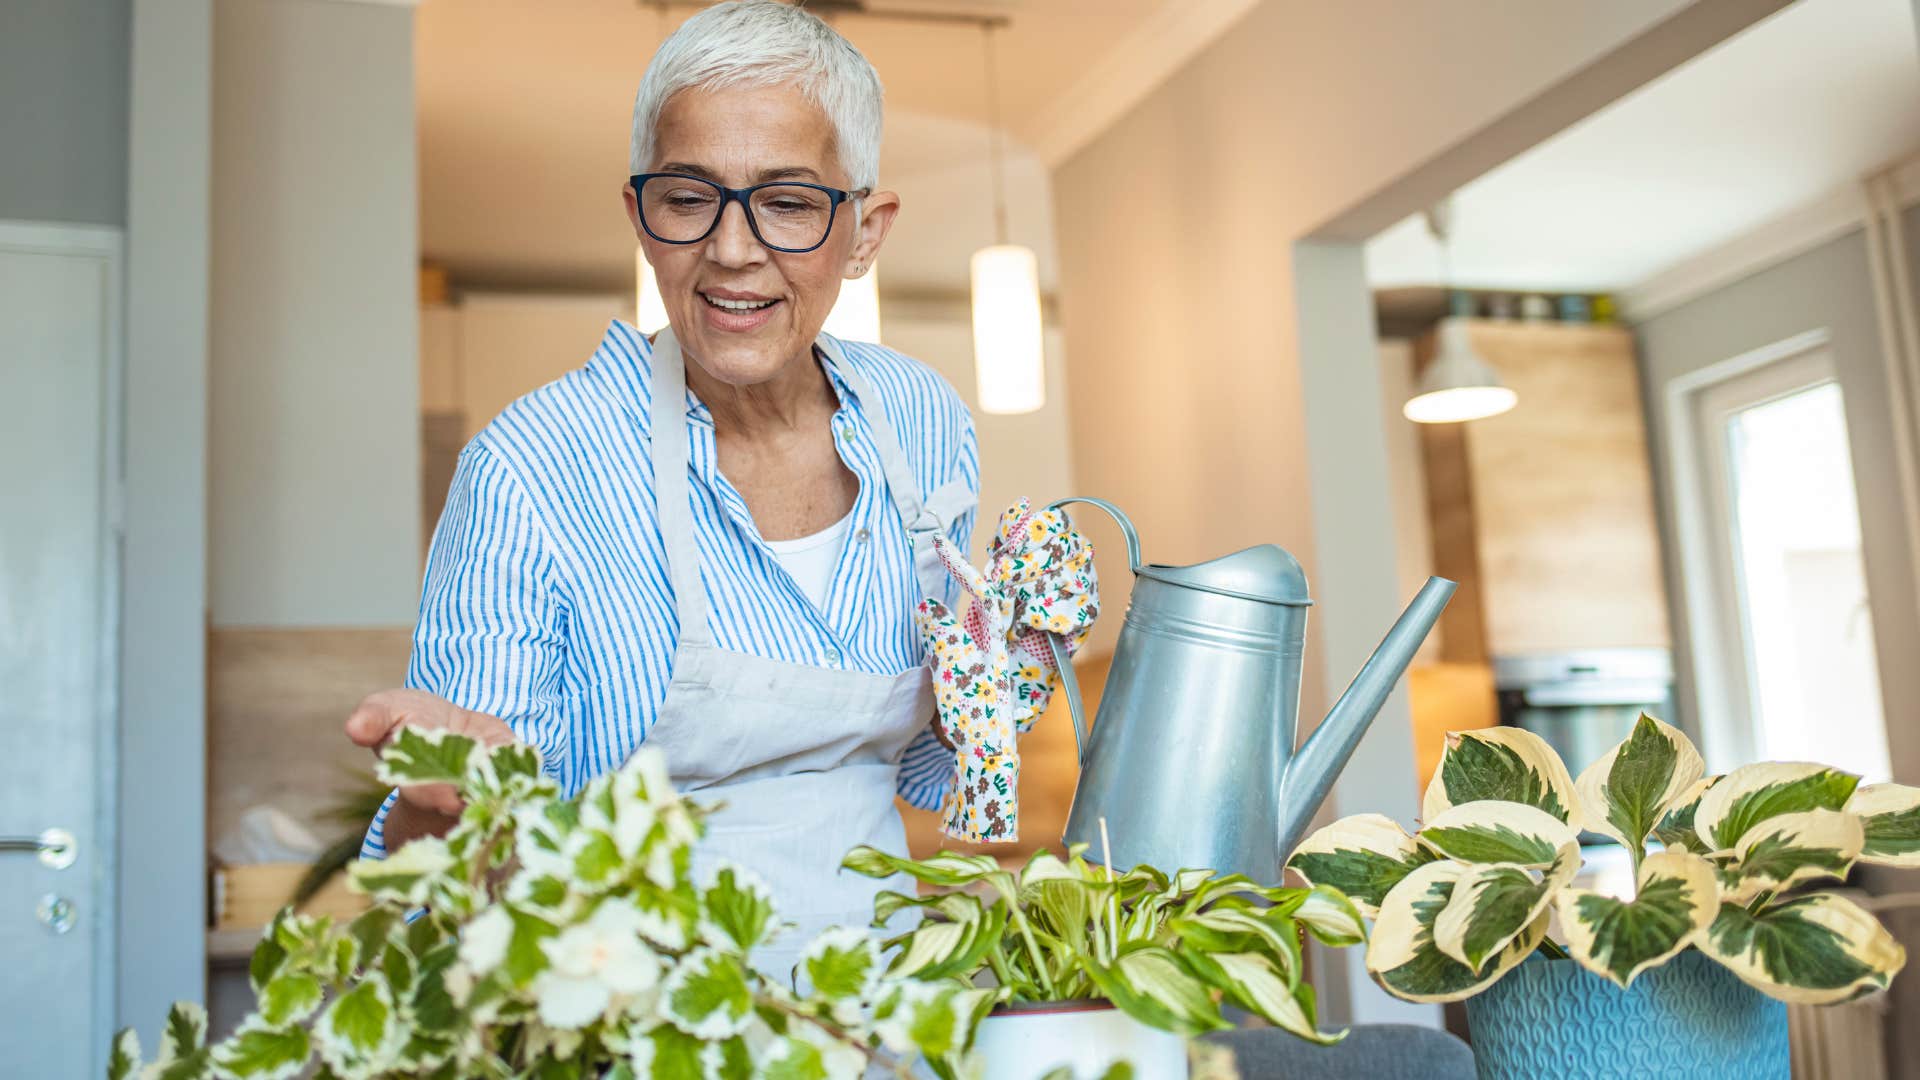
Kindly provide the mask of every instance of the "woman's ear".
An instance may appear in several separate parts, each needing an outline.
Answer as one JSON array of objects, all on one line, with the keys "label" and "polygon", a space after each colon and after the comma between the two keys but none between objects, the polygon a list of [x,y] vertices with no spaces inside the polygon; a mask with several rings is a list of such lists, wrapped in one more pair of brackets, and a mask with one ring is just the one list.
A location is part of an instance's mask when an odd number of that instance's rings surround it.
[{"label": "woman's ear", "polygon": [[870,270],[900,208],[901,201],[897,193],[882,191],[863,197],[860,201],[861,216],[857,236],[842,273],[845,278],[858,278]]},{"label": "woman's ear", "polygon": [[637,201],[637,195],[630,180],[622,189],[622,195],[625,209],[631,225],[637,237],[643,236],[643,228],[641,223]]}]

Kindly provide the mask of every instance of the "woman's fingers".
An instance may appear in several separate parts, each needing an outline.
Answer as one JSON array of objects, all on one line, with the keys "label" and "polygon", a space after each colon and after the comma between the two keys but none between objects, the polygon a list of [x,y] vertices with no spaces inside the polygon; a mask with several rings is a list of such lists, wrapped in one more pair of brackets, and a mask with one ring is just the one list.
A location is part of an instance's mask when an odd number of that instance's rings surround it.
[{"label": "woman's fingers", "polygon": [[357,744],[377,751],[403,725],[429,729],[442,729],[472,737],[489,746],[506,744],[517,741],[512,729],[497,717],[460,707],[436,695],[418,690],[392,689],[367,696],[347,719],[347,735]]},{"label": "woman's fingers", "polygon": [[421,784],[401,787],[399,791],[401,799],[418,808],[449,817],[458,817],[466,806],[454,787],[448,784]]}]

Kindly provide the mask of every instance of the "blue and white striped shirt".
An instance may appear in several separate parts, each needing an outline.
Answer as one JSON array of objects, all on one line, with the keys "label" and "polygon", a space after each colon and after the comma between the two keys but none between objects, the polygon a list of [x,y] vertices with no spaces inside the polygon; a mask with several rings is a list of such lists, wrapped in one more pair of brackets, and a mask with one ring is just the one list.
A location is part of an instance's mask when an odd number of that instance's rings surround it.
[{"label": "blue and white striped shirt", "polygon": [[[464,449],[431,546],[407,684],[502,719],[538,750],[565,793],[574,795],[592,777],[619,766],[646,737],[667,691],[678,631],[650,459],[651,345],[636,328],[615,320],[589,363],[511,404]],[[878,402],[858,400],[831,360],[825,366],[841,404],[832,421],[842,457],[861,484],[848,529],[864,541],[847,544],[834,573],[825,611],[816,610],[768,548],[739,493],[718,470],[711,413],[688,393],[692,504],[716,646],[771,659],[893,676],[925,661],[911,612],[921,598],[908,536],[889,495],[868,415],[882,408],[924,494],[962,477],[977,501],[979,468],[974,427],[965,403],[942,377],[918,362],[878,345],[843,341],[844,355],[873,386]],[[906,751],[897,789],[914,806],[936,810],[955,778],[953,757],[927,730]],[[390,797],[368,832],[363,855],[379,858]],[[948,531],[960,550],[967,550],[976,514],[971,508]]]}]

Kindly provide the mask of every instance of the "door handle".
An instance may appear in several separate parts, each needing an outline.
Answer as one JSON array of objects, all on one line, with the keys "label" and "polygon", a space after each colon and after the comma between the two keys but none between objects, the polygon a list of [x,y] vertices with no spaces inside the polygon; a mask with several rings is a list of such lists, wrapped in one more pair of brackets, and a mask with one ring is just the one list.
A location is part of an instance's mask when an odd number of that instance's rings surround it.
[{"label": "door handle", "polygon": [[77,847],[75,837],[67,830],[55,827],[46,829],[36,837],[12,837],[0,836],[0,854],[15,853],[35,854],[44,866],[57,870],[64,869],[72,865],[77,859]]}]

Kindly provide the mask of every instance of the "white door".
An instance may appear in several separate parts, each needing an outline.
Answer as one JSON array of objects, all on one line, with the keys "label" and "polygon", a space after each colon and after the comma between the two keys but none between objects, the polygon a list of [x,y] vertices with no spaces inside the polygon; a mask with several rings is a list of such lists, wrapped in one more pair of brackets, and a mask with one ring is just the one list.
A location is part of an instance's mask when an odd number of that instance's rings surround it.
[{"label": "white door", "polygon": [[114,921],[111,884],[114,706],[113,649],[118,556],[117,537],[108,515],[118,469],[119,241],[114,230],[0,224],[0,1075],[43,1078],[96,1076],[106,1047]]},{"label": "white door", "polygon": [[1860,774],[1869,782],[1888,779],[1889,763],[1871,611],[1861,555],[1861,531],[1842,394],[1828,349],[1818,345],[1703,388],[1698,392],[1696,419],[1717,601],[1714,608],[1726,707],[1744,716],[1749,760],[1818,761]]}]

